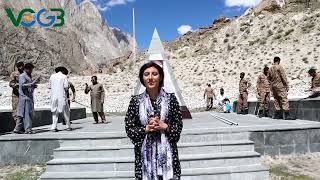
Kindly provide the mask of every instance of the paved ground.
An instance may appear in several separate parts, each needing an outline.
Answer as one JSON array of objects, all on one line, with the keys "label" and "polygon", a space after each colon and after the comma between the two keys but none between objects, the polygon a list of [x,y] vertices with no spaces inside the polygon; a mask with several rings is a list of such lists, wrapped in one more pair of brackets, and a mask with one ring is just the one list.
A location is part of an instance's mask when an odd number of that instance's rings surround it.
[{"label": "paved ground", "polygon": [[[228,114],[212,112],[192,113],[193,119],[191,120],[183,120],[184,124],[183,133],[194,132],[200,131],[201,132],[208,131],[225,132],[236,131],[234,132],[245,131],[269,130],[280,129],[292,129],[315,128],[320,128],[320,122],[301,120],[290,121],[278,120],[267,118],[258,118],[253,115],[239,115],[232,113]],[[50,131],[50,126],[45,126],[34,128],[37,134],[27,135],[8,134],[0,136],[0,140],[9,139],[48,139],[77,138],[77,137],[81,138],[86,137],[90,138],[101,137],[126,136],[124,129],[124,117],[118,116],[108,116],[107,118],[113,122],[106,124],[93,124],[93,118],[89,117],[84,119],[73,121],[72,127],[74,131],[65,131],[65,127],[61,124],[57,125],[60,131],[55,133]],[[238,126],[231,126],[211,116],[210,113],[217,115],[226,119],[231,120],[239,124]]]}]

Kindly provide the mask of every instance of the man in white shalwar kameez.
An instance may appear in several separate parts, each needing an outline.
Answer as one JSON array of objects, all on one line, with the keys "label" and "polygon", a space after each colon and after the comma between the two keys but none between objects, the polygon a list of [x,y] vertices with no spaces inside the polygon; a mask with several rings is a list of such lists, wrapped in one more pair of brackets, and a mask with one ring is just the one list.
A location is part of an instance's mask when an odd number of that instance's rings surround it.
[{"label": "man in white shalwar kameez", "polygon": [[59,115],[61,114],[65,120],[68,132],[69,131],[73,129],[71,129],[70,116],[70,111],[69,107],[68,100],[66,93],[67,90],[69,85],[68,80],[66,75],[61,72],[64,72],[68,70],[64,67],[57,67],[55,70],[55,74],[51,75],[50,79],[51,93],[51,106],[52,118],[53,122],[51,128],[52,131],[56,132],[58,131],[57,127],[58,119]]},{"label": "man in white shalwar kameez", "polygon": [[220,93],[217,97],[216,99],[217,101],[218,108],[218,112],[224,112],[226,111],[225,102],[224,102],[227,97],[226,97],[224,93],[224,89],[222,88],[220,88]]}]

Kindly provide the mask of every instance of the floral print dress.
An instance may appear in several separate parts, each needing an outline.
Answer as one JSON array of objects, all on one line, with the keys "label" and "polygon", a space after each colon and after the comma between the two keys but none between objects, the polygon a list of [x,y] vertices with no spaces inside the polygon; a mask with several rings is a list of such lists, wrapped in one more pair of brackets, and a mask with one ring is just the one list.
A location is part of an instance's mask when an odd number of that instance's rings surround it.
[{"label": "floral print dress", "polygon": [[[128,136],[134,145],[135,157],[135,176],[137,180],[143,180],[143,166],[145,166],[142,156],[142,151],[144,143],[146,136],[151,135],[145,132],[145,125],[142,124],[140,119],[139,110],[141,99],[144,98],[142,94],[136,96],[132,96],[125,119],[125,129]],[[164,133],[171,147],[171,151],[172,157],[168,158],[172,160],[172,167],[173,171],[174,179],[180,179],[181,173],[180,163],[178,153],[177,143],[179,140],[183,125],[182,121],[182,117],[179,104],[174,94],[168,93],[165,92],[169,98],[168,112],[167,116],[167,120],[164,122],[168,124],[168,129]],[[158,179],[157,177],[153,179]]]}]

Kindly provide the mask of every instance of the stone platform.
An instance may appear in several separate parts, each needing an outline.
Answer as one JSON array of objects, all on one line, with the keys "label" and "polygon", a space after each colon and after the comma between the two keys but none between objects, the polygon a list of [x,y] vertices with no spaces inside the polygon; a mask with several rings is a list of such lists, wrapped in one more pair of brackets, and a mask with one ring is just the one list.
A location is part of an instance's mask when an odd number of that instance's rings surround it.
[{"label": "stone platform", "polygon": [[[318,98],[307,98],[309,99],[295,98],[289,99],[290,113],[290,114],[298,119],[308,120],[312,121],[316,121],[320,122],[320,97],[316,97]],[[249,100],[249,114],[253,114],[256,112],[257,106],[257,101],[255,100]],[[269,105],[270,112],[269,115],[271,117],[273,114],[275,109],[274,108],[274,104],[272,99]],[[234,102],[234,112],[238,112],[238,106],[237,102]]]},{"label": "stone platform", "polygon": [[[311,121],[300,120],[292,121],[275,120],[267,118],[258,118],[252,115],[225,114],[211,112],[193,113],[193,119],[184,121],[184,128],[178,145],[181,159],[183,179],[197,179],[201,180],[224,179],[254,179],[268,179],[268,171],[260,162],[260,154],[278,155],[299,153],[320,152],[320,123]],[[36,127],[37,133],[32,135],[17,135],[11,134],[0,136],[0,164],[17,163],[43,163],[47,162],[48,166],[47,172],[42,175],[41,179],[133,179],[133,147],[124,130],[124,117],[107,117],[113,122],[109,124],[93,124],[93,118],[87,118],[75,121],[71,124],[75,130],[70,132],[63,130],[64,126],[59,126],[62,130],[56,133],[50,132],[48,126]],[[211,116],[210,113],[237,122],[239,126],[230,126]]]},{"label": "stone platform", "polygon": [[[51,124],[52,122],[52,116],[50,108],[36,108],[34,113],[33,122],[33,127],[37,127]],[[11,132],[14,128],[15,125],[12,116],[12,111],[11,109],[5,110],[7,109],[3,109],[1,110],[0,111],[0,134]],[[76,107],[72,107],[71,110],[71,120],[81,119],[86,118],[86,109],[84,108]]]}]

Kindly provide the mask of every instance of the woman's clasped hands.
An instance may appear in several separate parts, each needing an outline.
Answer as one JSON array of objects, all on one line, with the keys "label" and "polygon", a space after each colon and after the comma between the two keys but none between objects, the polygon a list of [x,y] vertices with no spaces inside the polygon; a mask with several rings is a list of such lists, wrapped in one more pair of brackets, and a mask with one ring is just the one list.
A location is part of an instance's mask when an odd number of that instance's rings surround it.
[{"label": "woman's clasped hands", "polygon": [[161,130],[166,130],[168,127],[168,125],[162,121],[160,119],[157,115],[156,117],[152,117],[149,121],[150,122],[146,125],[145,130],[148,134],[150,132],[155,132]]}]

